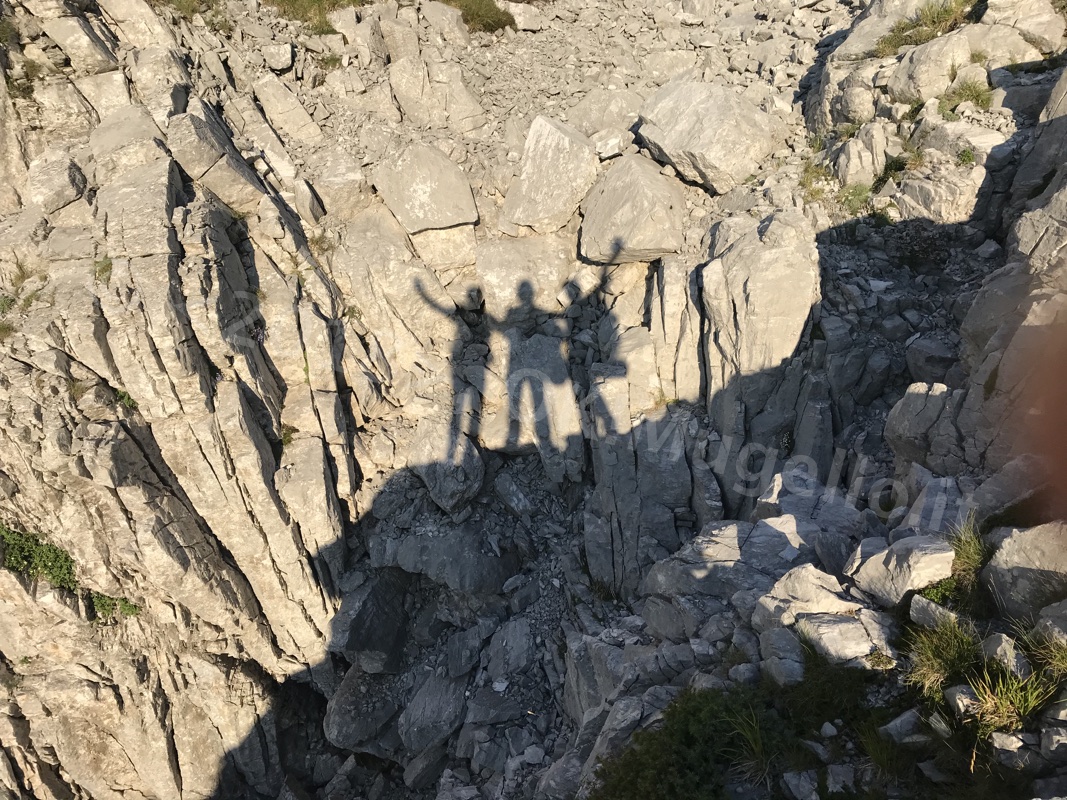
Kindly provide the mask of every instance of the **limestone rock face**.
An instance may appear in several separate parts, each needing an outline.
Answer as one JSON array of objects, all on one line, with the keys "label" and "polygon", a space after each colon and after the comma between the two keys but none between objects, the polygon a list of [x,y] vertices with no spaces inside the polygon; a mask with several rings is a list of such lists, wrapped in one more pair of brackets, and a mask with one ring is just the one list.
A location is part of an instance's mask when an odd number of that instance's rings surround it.
[{"label": "limestone rock face", "polygon": [[658,159],[671,164],[688,180],[699,183],[716,193],[725,193],[755,172],[763,159],[783,144],[785,132],[779,120],[729,89],[718,86],[677,81],[669,83],[646,100],[641,107],[639,133]]},{"label": "limestone rock face", "polygon": [[992,0],[983,17],[983,22],[1008,25],[1023,32],[1045,52],[1051,52],[1061,47],[1067,23],[1048,0],[1026,0],[1020,3],[1011,3],[1004,0]]},{"label": "limestone rock face", "polygon": [[60,17],[44,21],[44,27],[49,37],[53,39],[79,72],[93,74],[114,69],[117,65],[114,54],[83,17]]},{"label": "limestone rock face", "polygon": [[288,136],[298,141],[313,143],[323,141],[324,135],[319,126],[306,111],[297,98],[288,87],[272,74],[266,74],[254,85],[256,96],[271,124]]},{"label": "limestone rock face", "polygon": [[[1028,421],[1057,422],[1027,400],[1054,366],[1042,334],[1067,319],[1064,79],[1024,66],[1060,49],[1063,25],[1046,0],[999,3],[928,44],[878,56],[879,40],[924,0],[744,5],[697,0],[655,5],[588,0],[501,4],[516,24],[497,35],[468,29],[458,8],[429,0],[332,9],[318,33],[258,3],[219,3],[189,18],[142,0],[17,0],[3,7],[0,158],[0,797],[191,800],[473,798],[568,800],[589,792],[599,763],[657,722],[684,687],[718,690],[767,678],[784,687],[805,679],[804,641],[829,661],[862,670],[895,670],[895,620],[884,610],[952,570],[947,534],[970,517],[987,527],[1026,518],[1030,529],[992,528],[987,541],[999,549],[982,576],[1009,616],[1037,621],[1037,633],[1067,639],[1062,532],[1047,507],[1060,493],[1042,458],[1018,450]],[[1063,760],[1062,702],[1032,720],[1042,731],[996,738],[1002,757],[1041,766]],[[772,777],[798,797],[857,787],[852,763]],[[1018,649],[1004,636],[987,639],[986,654],[1023,675]],[[924,626],[956,615],[916,593],[909,613]],[[919,712],[907,712],[886,730],[906,742],[918,734]],[[40,575],[25,557],[46,554]]]},{"label": "limestone rock face", "polygon": [[[741,429],[754,415],[774,410],[765,406],[787,374],[785,368],[795,351],[820,295],[818,256],[810,227],[802,217],[784,211],[760,222],[745,217],[731,217],[719,223],[714,233],[710,262],[702,268],[702,299],[709,326],[705,335],[705,367],[708,383],[707,404],[718,428],[726,433]],[[800,440],[809,456],[816,457],[822,471],[828,468],[827,457],[815,449],[823,438],[812,429]],[[825,428],[823,413],[811,402],[809,424]],[[725,491],[731,503],[740,500],[732,478]],[[720,471],[735,473],[734,453]],[[788,293],[781,292],[782,285],[791,287]]]}]

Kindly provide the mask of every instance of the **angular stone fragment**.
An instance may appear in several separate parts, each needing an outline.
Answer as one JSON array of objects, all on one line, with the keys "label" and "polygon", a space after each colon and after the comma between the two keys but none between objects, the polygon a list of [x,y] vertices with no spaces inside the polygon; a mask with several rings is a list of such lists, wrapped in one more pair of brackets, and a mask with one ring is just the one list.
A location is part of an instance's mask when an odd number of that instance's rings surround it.
[{"label": "angular stone fragment", "polygon": [[125,74],[119,70],[87,75],[76,78],[74,82],[79,91],[89,102],[102,120],[117,109],[130,105],[129,87]]},{"label": "angular stone fragment", "polygon": [[443,741],[462,723],[466,705],[464,694],[466,678],[450,678],[431,675],[416,693],[398,719],[398,730],[405,747],[412,753],[418,754]]},{"label": "angular stone fragment", "polygon": [[24,197],[29,202],[38,205],[45,214],[50,214],[68,205],[81,197],[86,185],[85,176],[75,162],[67,154],[48,153],[30,163]]},{"label": "angular stone fragment", "polygon": [[83,17],[75,16],[44,20],[43,25],[46,33],[60,48],[77,71],[86,74],[94,74],[115,69],[118,65],[115,57],[109,48]]},{"label": "angular stone fragment", "polygon": [[654,164],[640,156],[633,155],[620,158],[591,190],[582,205],[584,218],[581,230],[581,253],[587,259],[600,263],[617,263],[652,260],[679,251],[683,243],[682,216],[684,209],[684,198],[678,182],[661,174]]},{"label": "angular stone fragment", "polygon": [[478,216],[470,186],[462,170],[437,148],[422,145],[410,146],[397,160],[381,163],[373,173],[373,183],[392,213],[410,234],[429,229],[439,229],[477,222]]},{"label": "angular stone fragment", "polygon": [[432,29],[441,34],[445,41],[464,48],[470,44],[470,34],[462,18],[462,13],[459,8],[452,7],[436,0],[431,0],[420,5],[420,13]]},{"label": "angular stone fragment", "polygon": [[562,123],[544,116],[537,116],[531,125],[526,141],[519,174],[512,184],[503,206],[502,215],[514,224],[531,227],[542,233],[557,230],[567,224],[596,178],[598,159],[589,140],[577,131]]},{"label": "angular stone fragment", "polygon": [[275,75],[266,72],[253,86],[255,94],[272,126],[293,139],[304,143],[313,144],[324,140],[323,131],[305,109],[293,92]]},{"label": "angular stone fragment", "polygon": [[410,576],[398,569],[385,569],[357,591],[346,595],[333,623],[335,641],[331,646],[331,650],[344,653],[356,662],[363,671],[372,674],[397,672],[401,668],[404,647],[408,637],[408,617],[404,603],[404,597],[411,580]]},{"label": "angular stone fragment", "polygon": [[171,119],[168,131],[168,144],[176,160],[191,177],[208,188],[234,211],[248,213],[256,210],[265,192],[257,176],[240,157],[229,138],[225,135],[217,122],[207,120],[193,114],[181,114]]}]

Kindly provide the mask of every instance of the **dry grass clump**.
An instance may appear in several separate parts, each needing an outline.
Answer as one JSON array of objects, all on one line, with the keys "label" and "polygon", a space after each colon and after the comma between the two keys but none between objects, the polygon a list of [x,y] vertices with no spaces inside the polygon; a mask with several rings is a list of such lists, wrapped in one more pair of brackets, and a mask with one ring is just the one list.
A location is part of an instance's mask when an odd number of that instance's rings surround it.
[{"label": "dry grass clump", "polygon": [[1013,673],[996,664],[987,664],[984,670],[970,682],[977,698],[977,703],[973,714],[979,737],[984,738],[996,731],[1012,732],[1021,729],[1026,721],[1053,699],[1058,689],[1058,683],[1049,679],[1039,671],[1025,678]]},{"label": "dry grass clump", "polygon": [[987,110],[991,107],[993,92],[984,81],[971,80],[960,83],[939,100],[939,109],[942,114],[951,111],[964,102],[970,102],[980,109]]},{"label": "dry grass clump", "polygon": [[443,0],[448,4],[461,10],[464,21],[471,31],[490,32],[495,32],[509,26],[515,28],[515,21],[511,13],[502,9],[492,0]]},{"label": "dry grass clump", "polygon": [[895,54],[902,47],[924,44],[964,24],[972,4],[963,0],[936,0],[925,5],[912,17],[900,20],[893,26],[889,33],[879,39],[875,45],[874,54],[880,58]]}]

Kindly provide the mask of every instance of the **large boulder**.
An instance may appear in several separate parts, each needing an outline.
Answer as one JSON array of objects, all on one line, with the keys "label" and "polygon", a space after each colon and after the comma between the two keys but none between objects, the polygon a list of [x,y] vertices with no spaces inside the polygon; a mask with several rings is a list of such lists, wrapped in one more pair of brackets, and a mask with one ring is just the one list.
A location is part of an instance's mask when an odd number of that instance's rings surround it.
[{"label": "large boulder", "polygon": [[845,569],[860,589],[869,594],[880,604],[887,607],[895,606],[902,601],[908,592],[924,588],[951,576],[954,557],[954,549],[944,538],[930,535],[916,535],[899,540],[890,545],[881,539],[865,539]]},{"label": "large boulder", "polygon": [[495,594],[500,592],[505,582],[518,571],[520,564],[518,554],[504,542],[490,542],[490,534],[472,523],[457,525],[441,524],[434,528],[397,532],[380,530],[368,538],[367,544],[372,566],[377,567],[397,566],[409,573],[421,574],[455,591],[471,594]]},{"label": "large boulder", "polygon": [[540,232],[555,231],[567,224],[596,178],[599,161],[591,143],[585,136],[567,125],[543,116],[538,116],[532,123],[526,140],[519,174],[512,184],[505,200],[502,212],[504,217],[513,224],[531,227]]},{"label": "large boulder", "polygon": [[373,173],[373,183],[389,208],[410,235],[428,229],[439,229],[478,222],[478,214],[469,183],[462,170],[437,148],[421,145],[415,145],[408,148],[397,160],[381,163]]},{"label": "large boulder", "polygon": [[1015,530],[1008,534],[991,560],[982,573],[982,580],[1004,613],[1014,617],[1031,616],[1044,606],[1067,598],[1067,523],[1053,522],[1027,529]]},{"label": "large boulder", "polygon": [[802,537],[811,530],[788,518],[751,523],[728,521],[711,524],[673,556],[654,565],[640,587],[641,594],[671,597],[686,595],[708,595],[726,600],[739,591],[757,590],[765,592],[771,589],[775,581],[801,561],[810,561],[812,553]]},{"label": "large boulder", "polygon": [[79,72],[93,74],[116,69],[117,61],[111,50],[86,20],[79,16],[66,16],[44,21],[43,26],[47,34],[59,47],[71,62],[72,66]]},{"label": "large boulder", "polygon": [[568,119],[572,125],[585,134],[590,136],[602,130],[610,128],[627,129],[637,120],[643,97],[630,90],[624,89],[610,89],[598,87],[588,93],[570,112]]},{"label": "large boulder", "polygon": [[86,178],[76,163],[66,153],[47,153],[30,163],[26,188],[23,196],[26,201],[37,205],[46,214],[50,214],[68,205],[81,197],[86,187]]},{"label": "large boulder", "polygon": [[889,80],[887,88],[893,99],[899,102],[913,102],[941,96],[950,86],[956,69],[970,63],[971,49],[967,37],[961,32],[935,39],[910,50],[897,66]]},{"label": "large boulder", "polygon": [[684,200],[681,185],[675,180],[661,174],[655,164],[639,156],[623,156],[597,183],[582,204],[584,219],[581,231],[581,253],[587,259],[600,263],[615,263],[652,260],[679,251],[683,242],[683,223]]},{"label": "large boulder", "polygon": [[982,18],[983,23],[991,24],[996,23],[1008,25],[1021,31],[1045,53],[1058,52],[1062,45],[1066,22],[1050,0],[989,0]]},{"label": "large boulder", "polygon": [[466,706],[465,695],[466,677],[454,678],[431,675],[415,694],[399,717],[397,726],[402,741],[410,753],[418,754],[446,740],[462,723]]},{"label": "large boulder", "polygon": [[381,571],[356,591],[346,594],[336,616],[332,622],[333,640],[330,646],[331,651],[342,653],[367,673],[397,673],[401,667],[404,649],[408,636],[408,618],[404,598],[412,577],[399,569],[387,569]]},{"label": "large boulder", "polygon": [[727,192],[756,172],[766,157],[784,145],[786,130],[781,121],[727,87],[709,84],[678,81],[669,83],[650,97],[641,108],[639,133],[657,159],[670,163],[688,180],[702,184],[715,193]]}]

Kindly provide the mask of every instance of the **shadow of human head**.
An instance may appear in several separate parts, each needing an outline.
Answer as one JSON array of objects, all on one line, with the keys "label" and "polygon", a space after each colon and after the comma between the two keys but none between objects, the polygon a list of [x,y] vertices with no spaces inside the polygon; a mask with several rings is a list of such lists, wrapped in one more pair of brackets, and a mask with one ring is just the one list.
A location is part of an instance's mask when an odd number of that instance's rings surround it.
[{"label": "shadow of human head", "polygon": [[517,298],[523,308],[532,308],[534,301],[534,289],[532,283],[528,280],[524,279],[519,284],[516,291]]}]

